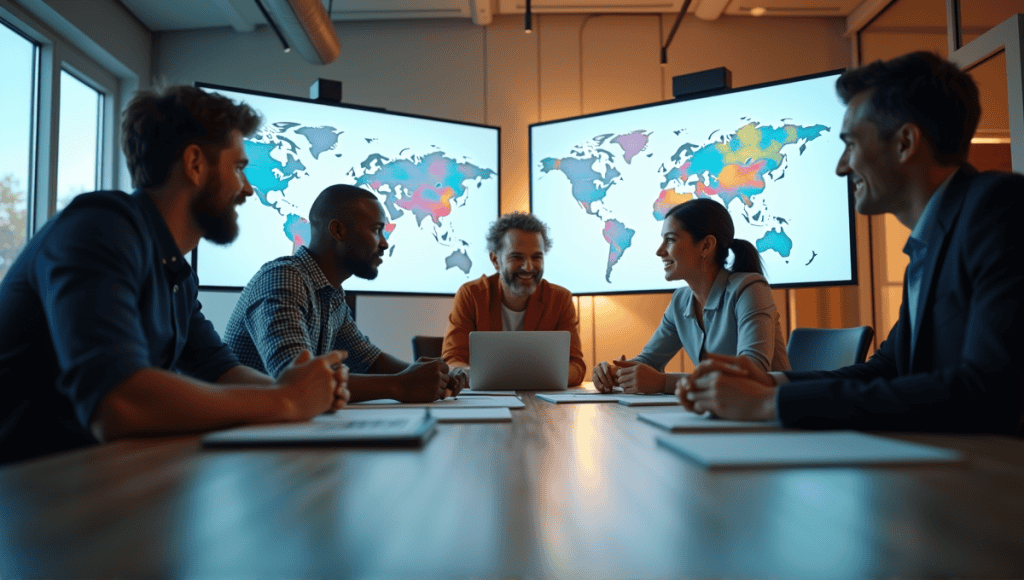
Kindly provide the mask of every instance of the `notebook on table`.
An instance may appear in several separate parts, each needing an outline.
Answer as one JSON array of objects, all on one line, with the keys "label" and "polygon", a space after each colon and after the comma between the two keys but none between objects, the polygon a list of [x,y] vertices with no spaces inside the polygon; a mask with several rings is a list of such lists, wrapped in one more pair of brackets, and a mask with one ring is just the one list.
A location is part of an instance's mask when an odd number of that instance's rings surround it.
[{"label": "notebook on table", "polygon": [[570,333],[566,331],[473,331],[469,335],[470,390],[535,390],[546,391],[565,390],[568,384]]},{"label": "notebook on table", "polygon": [[267,446],[349,446],[374,445],[397,446],[420,446],[436,431],[437,418],[422,409],[387,409],[372,412],[368,410],[350,411],[344,410],[320,416],[309,422],[250,426],[236,428],[210,433],[203,437],[203,445],[210,447]]},{"label": "notebook on table", "polygon": [[621,394],[618,399],[618,403],[629,407],[638,406],[679,406],[680,402],[675,395],[663,394]]},{"label": "notebook on table", "polygon": [[569,404],[610,403],[614,403],[618,402],[621,395],[612,394],[586,393],[541,393],[536,395],[536,398],[550,403],[559,404]]},{"label": "notebook on table", "polygon": [[781,430],[781,424],[778,420],[766,421],[741,421],[721,419],[707,414],[700,414],[684,410],[673,411],[649,412],[641,412],[636,415],[638,419],[663,429],[673,432],[704,432],[747,431]]},{"label": "notebook on table", "polygon": [[485,395],[465,397],[460,395],[456,398],[447,398],[431,402],[405,403],[392,399],[380,399],[364,401],[347,405],[345,409],[354,411],[380,409],[427,408],[435,409],[444,408],[470,408],[503,407],[511,409],[520,409],[525,407],[525,403],[519,398],[515,396],[499,396]]}]

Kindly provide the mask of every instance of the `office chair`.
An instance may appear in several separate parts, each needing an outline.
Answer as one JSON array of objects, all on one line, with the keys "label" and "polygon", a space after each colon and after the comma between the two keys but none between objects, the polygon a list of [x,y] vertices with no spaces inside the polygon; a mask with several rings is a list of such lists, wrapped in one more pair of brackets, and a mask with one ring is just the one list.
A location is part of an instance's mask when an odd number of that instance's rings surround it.
[{"label": "office chair", "polygon": [[868,348],[873,336],[873,329],[869,325],[851,328],[833,329],[807,328],[797,328],[792,331],[788,341],[787,354],[793,371],[832,370],[865,361]]},{"label": "office chair", "polygon": [[422,356],[427,357],[438,358],[442,355],[443,337],[425,336],[414,336],[412,340],[413,356],[414,360]]}]

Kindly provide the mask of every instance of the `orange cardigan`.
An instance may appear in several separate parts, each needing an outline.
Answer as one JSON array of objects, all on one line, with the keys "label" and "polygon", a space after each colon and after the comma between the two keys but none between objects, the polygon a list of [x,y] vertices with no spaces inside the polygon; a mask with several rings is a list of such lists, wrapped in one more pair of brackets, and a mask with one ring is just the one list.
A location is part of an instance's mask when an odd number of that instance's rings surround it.
[{"label": "orange cardigan", "polygon": [[[469,364],[469,331],[499,331],[503,329],[501,313],[501,291],[497,273],[464,284],[457,292],[444,339],[442,356],[446,363],[458,362]],[[524,330],[566,330],[570,332],[570,361],[569,386],[581,384],[585,378],[586,364],[582,356],[578,317],[572,299],[572,294],[566,289],[542,279],[538,288],[530,297],[527,303]]]}]

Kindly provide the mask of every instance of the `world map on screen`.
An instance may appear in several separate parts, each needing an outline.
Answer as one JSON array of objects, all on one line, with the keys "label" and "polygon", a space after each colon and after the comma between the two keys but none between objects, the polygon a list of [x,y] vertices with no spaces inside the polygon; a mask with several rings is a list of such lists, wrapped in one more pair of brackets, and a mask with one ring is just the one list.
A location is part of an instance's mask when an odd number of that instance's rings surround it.
[{"label": "world map on screen", "polygon": [[[462,206],[475,188],[479,188],[485,180],[496,179],[496,172],[453,157],[443,151],[434,151],[421,155],[404,148],[396,157],[373,152],[343,165],[345,181],[378,193],[387,213],[384,235],[388,240],[398,227],[413,227],[428,230],[437,248],[417,248],[415,252],[408,252],[409,259],[418,260],[436,258],[444,269],[456,268],[469,275],[474,263],[465,249],[472,243],[457,236],[447,218]],[[308,208],[321,188],[304,188],[302,181],[317,169],[316,165],[330,161],[332,173],[339,171],[337,160],[345,156],[335,150],[343,130],[329,126],[311,127],[289,122],[276,122],[264,127],[251,138],[245,140],[244,145],[249,161],[246,174],[260,203],[266,210],[275,212],[283,218],[280,232],[272,233],[287,238],[294,250],[310,241],[310,223],[301,208]],[[394,244],[389,247],[389,257],[401,256],[403,251]],[[374,138],[365,138],[371,150]]]},{"label": "world map on screen", "polygon": [[[638,227],[651,228],[651,223],[630,223],[616,215],[615,202],[645,200],[650,209],[650,219],[659,223],[673,206],[701,197],[717,199],[738,219],[757,229],[759,236],[753,242],[760,253],[773,252],[787,259],[801,239],[792,239],[786,230],[791,220],[787,215],[773,211],[772,195],[779,195],[777,185],[785,180],[790,155],[801,155],[831,128],[823,124],[799,125],[788,123],[764,124],[742,117],[743,125],[714,131],[704,139],[696,143],[684,137],[685,130],[638,129],[622,134],[604,133],[578,144],[561,157],[546,157],[539,160],[539,173],[559,175],[565,178],[564,195],[571,195],[582,211],[596,218],[608,248],[604,279],[612,284],[616,266],[631,249]],[[635,175],[637,171],[649,173],[650,190],[636,190],[627,173]],[[653,138],[658,132],[667,134],[655,143]],[[816,255],[812,250],[808,266]]]},{"label": "world map on screen", "polygon": [[202,239],[194,255],[194,266],[201,285],[208,288],[243,288],[264,264],[311,244],[312,230],[308,213],[323,189],[338,184],[353,185],[373,194],[385,210],[383,234],[388,246],[373,279],[351,276],[342,281],[346,292],[453,295],[463,283],[493,271],[485,241],[488,226],[499,214],[499,128],[373,108],[210,86],[207,90],[246,104],[259,113],[263,124],[242,142],[249,161],[245,173],[255,195],[237,208],[239,232],[232,244],[218,245]]}]

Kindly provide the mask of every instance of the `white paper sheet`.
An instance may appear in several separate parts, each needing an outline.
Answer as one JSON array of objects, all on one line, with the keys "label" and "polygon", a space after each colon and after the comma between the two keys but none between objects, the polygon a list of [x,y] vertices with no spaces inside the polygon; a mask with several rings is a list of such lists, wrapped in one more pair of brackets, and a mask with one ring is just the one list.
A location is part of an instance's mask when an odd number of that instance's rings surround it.
[{"label": "white paper sheet", "polygon": [[547,393],[537,393],[536,398],[552,403],[559,404],[588,403],[600,403],[617,402],[620,395],[608,394],[572,393],[561,393],[557,394]]},{"label": "white paper sheet", "polygon": [[455,398],[449,398],[428,403],[402,403],[393,399],[380,399],[349,404],[344,408],[354,410],[358,409],[407,408],[420,408],[427,407],[431,408],[488,407],[503,407],[513,409],[525,408],[525,404],[515,396],[478,396],[462,397]]},{"label": "white paper sheet", "polygon": [[709,431],[713,432],[730,431],[753,431],[776,430],[781,429],[781,424],[777,421],[734,421],[710,417],[709,415],[699,414],[684,410],[639,412],[636,418],[660,428],[675,432],[686,432]]},{"label": "white paper sheet", "polygon": [[430,408],[431,414],[441,423],[493,422],[511,422],[512,416],[509,408],[505,407],[465,407],[457,408],[449,407],[447,408]]},{"label": "white paper sheet", "polygon": [[959,461],[962,457],[955,451],[855,432],[846,431],[816,432],[742,433],[658,436],[657,442],[686,458],[710,469],[743,468],[829,467],[875,465],[895,466],[902,465],[948,463]]}]

